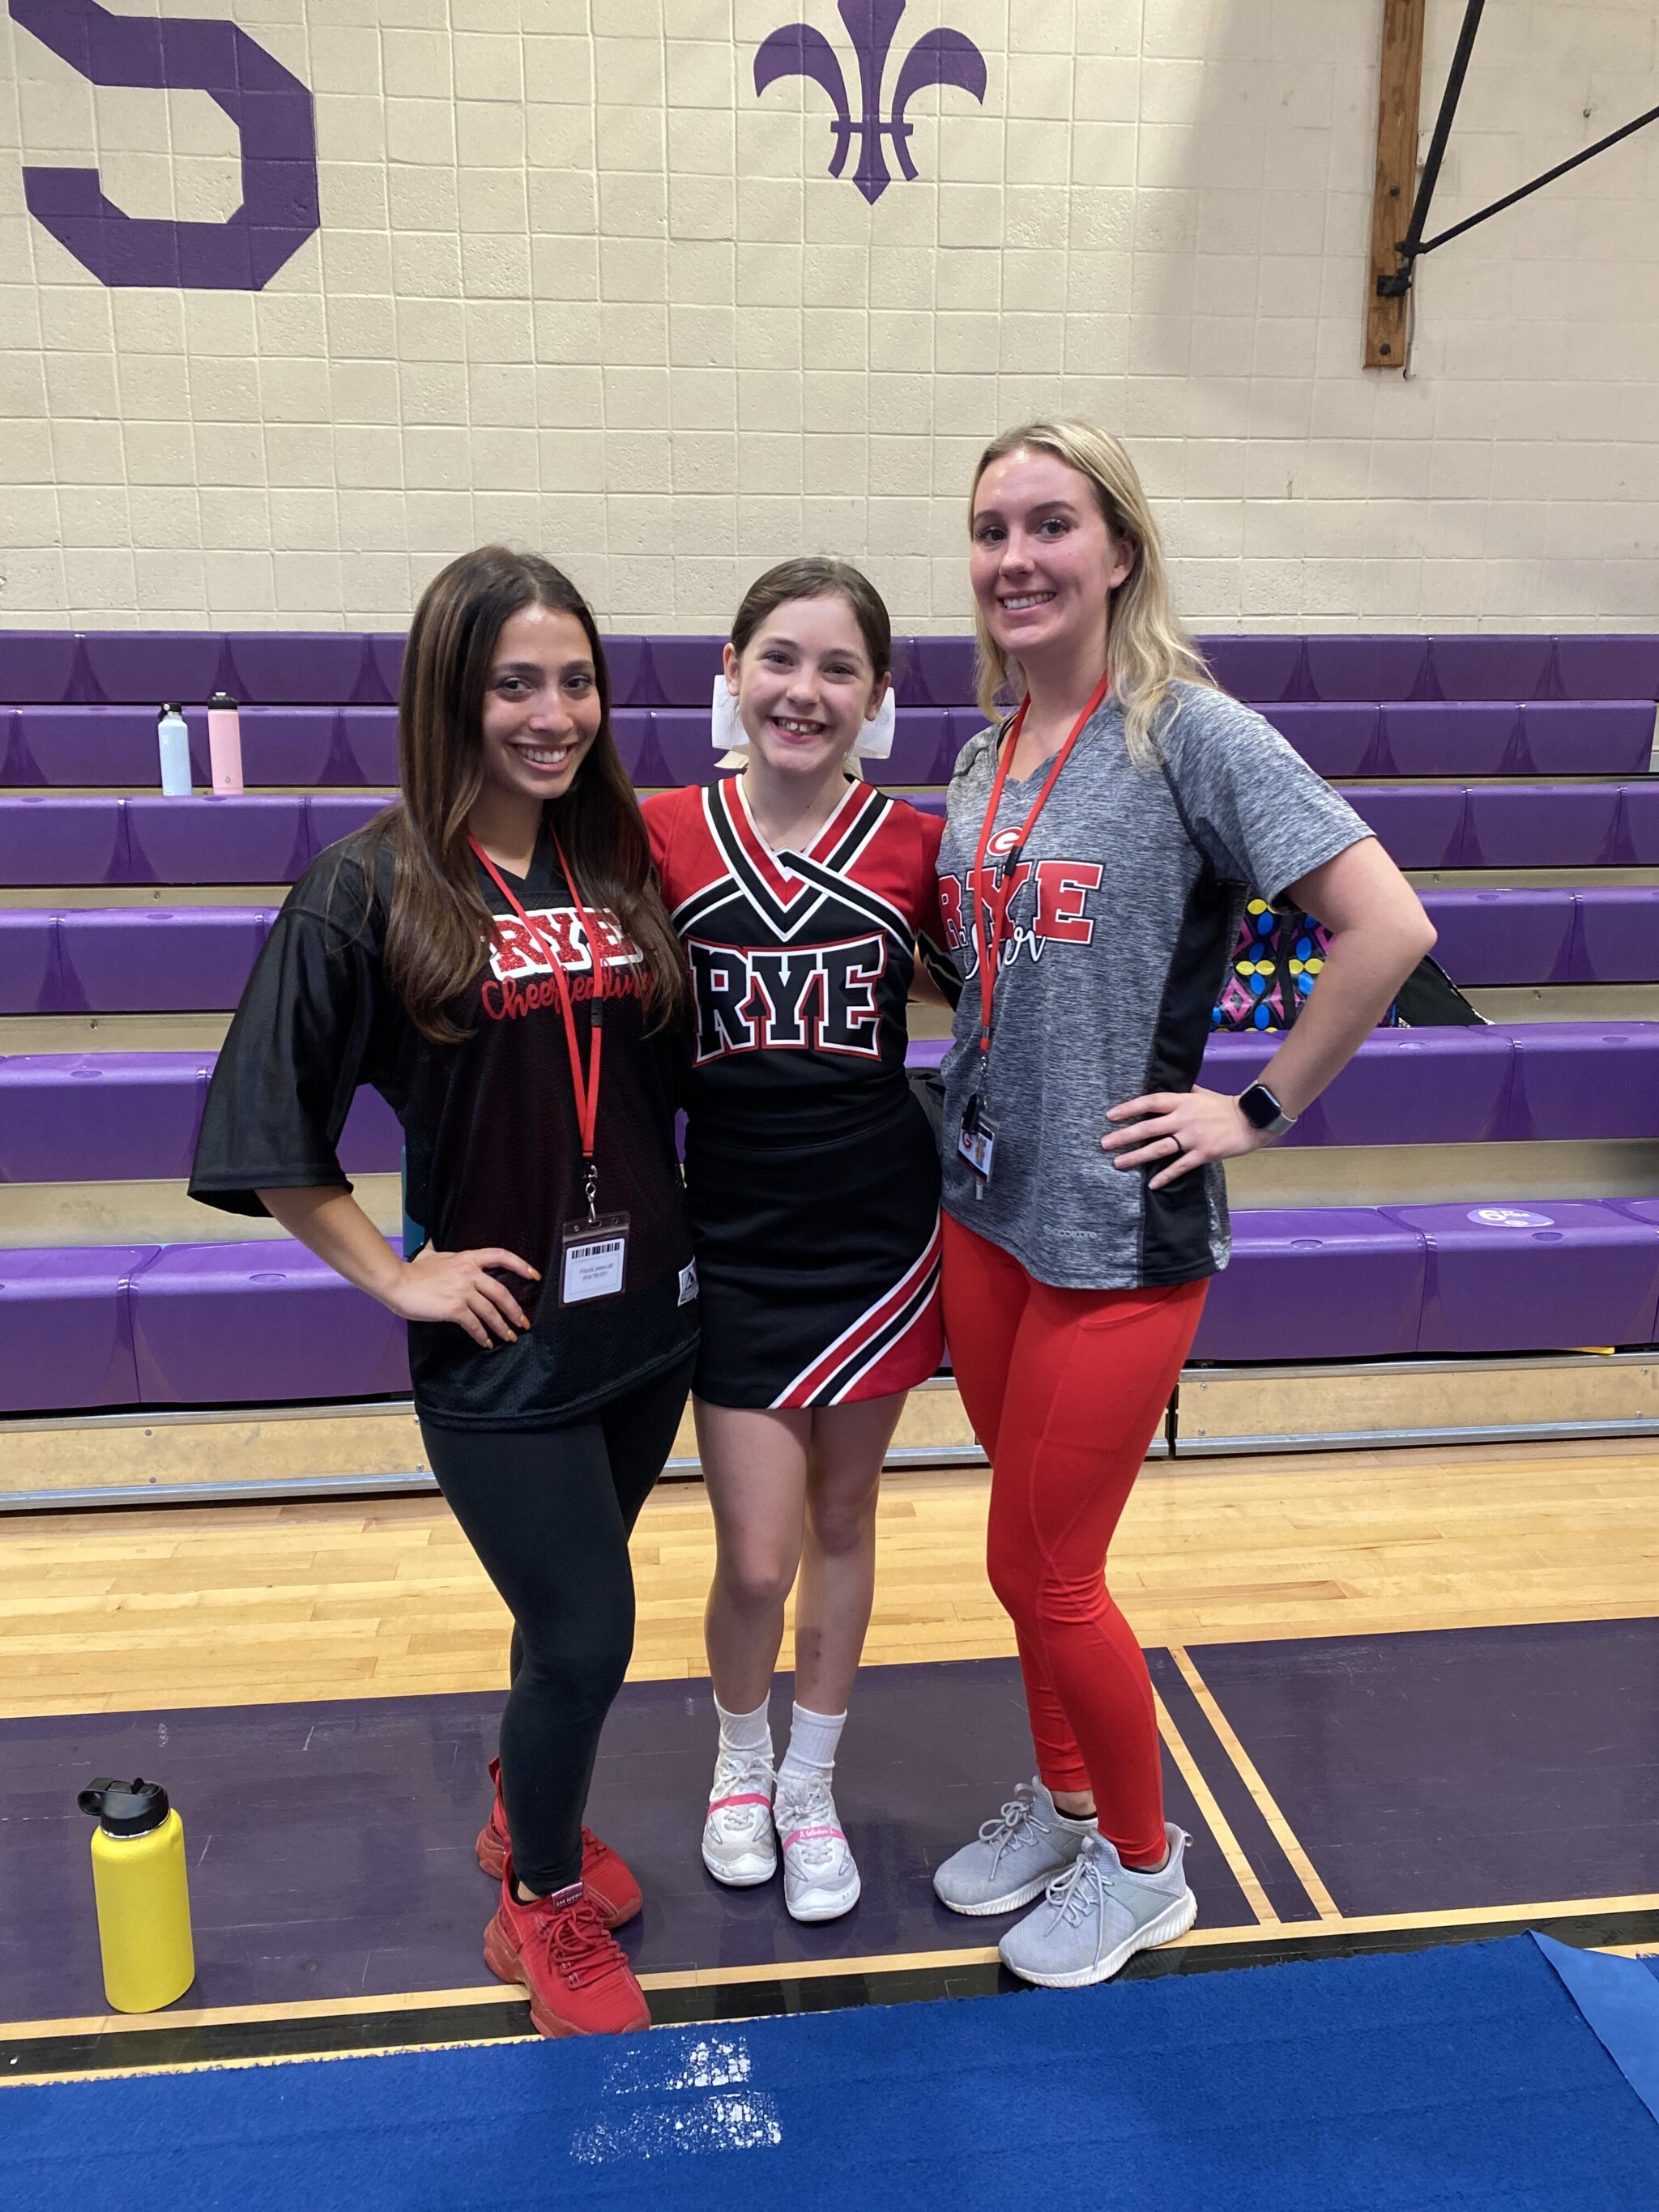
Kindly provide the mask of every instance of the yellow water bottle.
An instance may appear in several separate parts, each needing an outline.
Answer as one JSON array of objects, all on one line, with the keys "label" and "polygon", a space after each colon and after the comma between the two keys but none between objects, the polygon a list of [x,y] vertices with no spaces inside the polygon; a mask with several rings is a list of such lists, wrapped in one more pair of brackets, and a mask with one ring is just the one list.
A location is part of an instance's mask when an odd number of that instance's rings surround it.
[{"label": "yellow water bottle", "polygon": [[100,1820],[90,1846],[106,1995],[112,2010],[146,2013],[161,2008],[180,1996],[194,1979],[195,1971],[182,1821],[160,1784],[138,1779],[127,1783],[104,1777],[78,1795],[79,1809]]}]

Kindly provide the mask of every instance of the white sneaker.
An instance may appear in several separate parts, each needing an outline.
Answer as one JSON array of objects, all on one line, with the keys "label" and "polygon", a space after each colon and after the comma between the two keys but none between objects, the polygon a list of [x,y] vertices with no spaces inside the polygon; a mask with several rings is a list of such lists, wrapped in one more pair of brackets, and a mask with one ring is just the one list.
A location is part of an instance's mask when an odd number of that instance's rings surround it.
[{"label": "white sneaker", "polygon": [[857,1868],[841,1826],[829,1784],[815,1779],[800,1793],[786,1796],[781,1790],[775,1812],[775,1829],[783,1850],[786,1908],[799,1922],[821,1922],[843,1916],[858,1900],[861,1887]]},{"label": "white sneaker", "polygon": [[771,1810],[775,1780],[771,1760],[763,1752],[740,1753],[722,1753],[718,1759],[702,1844],[702,1862],[714,1879],[730,1887],[756,1887],[770,1880],[777,1869],[778,1851]]}]

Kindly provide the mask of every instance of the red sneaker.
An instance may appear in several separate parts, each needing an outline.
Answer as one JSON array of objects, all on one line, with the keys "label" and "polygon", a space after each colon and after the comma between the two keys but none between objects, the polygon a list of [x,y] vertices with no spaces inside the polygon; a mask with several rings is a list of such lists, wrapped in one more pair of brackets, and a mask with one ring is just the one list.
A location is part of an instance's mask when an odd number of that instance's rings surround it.
[{"label": "red sneaker", "polygon": [[[584,1826],[582,1878],[608,1929],[624,1924],[640,1911],[643,1899],[637,1881],[618,1853]],[[495,1790],[490,1817],[477,1838],[476,1854],[482,1870],[494,1881],[501,1881],[510,1843],[500,1783],[499,1759],[491,1759],[489,1770]]]},{"label": "red sneaker", "polygon": [[582,1885],[527,1904],[518,1901],[510,1855],[503,1874],[501,1905],[485,1931],[483,1958],[491,1972],[504,1982],[520,1984],[528,1993],[532,2021],[539,2033],[550,2038],[629,2032],[651,2025],[647,2003],[623,1953],[604,1926],[595,1901]]}]

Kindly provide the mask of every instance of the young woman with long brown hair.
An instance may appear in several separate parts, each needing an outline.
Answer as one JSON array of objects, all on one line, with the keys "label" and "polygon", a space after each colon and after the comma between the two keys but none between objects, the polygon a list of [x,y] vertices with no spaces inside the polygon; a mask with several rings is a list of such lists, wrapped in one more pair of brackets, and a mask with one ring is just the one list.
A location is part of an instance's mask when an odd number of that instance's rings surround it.
[{"label": "young woman with long brown hair", "polygon": [[[501,1723],[497,1805],[478,1843],[481,1863],[501,1875],[501,1904],[484,1938],[487,1964],[528,1989],[535,2024],[548,2035],[617,2031],[648,2023],[644,1997],[610,1930],[640,1908],[629,1869],[581,1823],[599,1736],[631,1654],[635,1610],[627,1535],[666,1458],[687,1395],[697,1332],[696,1284],[674,1146],[672,1028],[684,996],[681,955],[652,872],[646,830],[610,732],[607,669],[593,617],[574,586],[548,562],[490,546],[454,561],[426,590],[410,628],[399,702],[401,803],[317,860],[293,889],[263,951],[216,1065],[196,1158],[192,1194],[231,1212],[270,1214],[313,1251],[408,1322],[416,1409],[439,1486],[514,1619],[512,1684]],[[355,1200],[335,1151],[356,1088],[367,1082],[388,1098],[406,1133],[407,1207],[426,1239],[411,1259],[398,1256]]]},{"label": "young woman with long brown hair", "polygon": [[[1070,1986],[1105,1979],[1138,1950],[1184,1933],[1197,1910],[1182,1867],[1186,1838],[1164,1821],[1154,1699],[1138,1641],[1104,1586],[1107,1548],[1197,1327],[1207,1280],[1229,1258],[1224,1162],[1280,1134],[1346,1063],[1434,939],[1419,902],[1358,817],[1257,714],[1220,693],[1171,610],[1156,525],[1128,454],[1092,424],[1033,422],[996,439],[981,459],[970,496],[970,548],[987,728],[957,761],[940,858],[942,899],[965,983],[945,1074],[945,1322],[964,1405],[993,1464],[988,1553],[990,1577],[1015,1626],[1039,1771],[934,1877],[941,1902],[976,1917],[1044,1900],[1001,1939],[1003,1961],[1027,1980]],[[1318,986],[1261,1081],[1234,1099],[1196,1082],[1228,953],[1248,890],[1269,899],[1285,890],[1333,932]]]}]

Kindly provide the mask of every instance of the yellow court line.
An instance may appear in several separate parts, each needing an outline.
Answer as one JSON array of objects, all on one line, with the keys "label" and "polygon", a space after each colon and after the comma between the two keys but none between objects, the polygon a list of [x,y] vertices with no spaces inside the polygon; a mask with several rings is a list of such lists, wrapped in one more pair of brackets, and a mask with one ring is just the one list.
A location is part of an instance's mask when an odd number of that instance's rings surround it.
[{"label": "yellow court line", "polygon": [[1185,1647],[1172,1644],[1166,1647],[1316,1907],[1322,1922],[1341,1922],[1343,1916]]},{"label": "yellow court line", "polygon": [[1200,1810],[1259,1923],[1277,1923],[1277,1916],[1253,1867],[1221,1810],[1203,1773],[1156,1690],[1153,1693],[1158,1729]]}]

